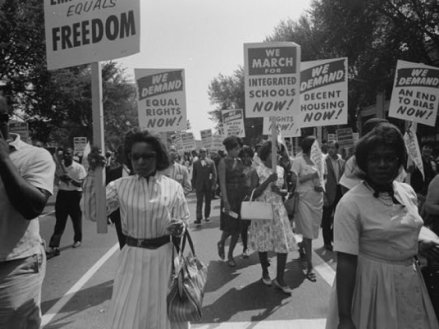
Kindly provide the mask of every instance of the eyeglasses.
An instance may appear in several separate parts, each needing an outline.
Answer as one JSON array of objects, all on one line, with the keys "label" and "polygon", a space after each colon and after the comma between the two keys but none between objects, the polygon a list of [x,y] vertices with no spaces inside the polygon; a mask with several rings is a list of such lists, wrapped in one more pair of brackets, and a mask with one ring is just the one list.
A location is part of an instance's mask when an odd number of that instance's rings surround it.
[{"label": "eyeglasses", "polygon": [[9,120],[9,114],[7,113],[0,113],[0,122],[8,122]]}]

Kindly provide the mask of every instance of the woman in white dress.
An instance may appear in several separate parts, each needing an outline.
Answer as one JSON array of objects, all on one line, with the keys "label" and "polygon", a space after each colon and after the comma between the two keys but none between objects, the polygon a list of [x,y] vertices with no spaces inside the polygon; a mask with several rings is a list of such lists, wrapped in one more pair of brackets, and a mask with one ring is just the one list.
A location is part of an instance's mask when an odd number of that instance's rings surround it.
[{"label": "woman in white dress", "polygon": [[[336,278],[329,306],[329,311],[326,329],[435,329],[439,326],[419,268],[415,262],[415,257],[418,252],[418,238],[423,222],[418,213],[416,195],[409,185],[396,181],[400,166],[406,163],[406,151],[402,135],[395,126],[383,123],[364,136],[356,146],[356,157],[358,166],[365,174],[365,180],[347,192],[337,206],[334,221],[334,249],[337,253],[337,263]],[[438,246],[430,241],[419,241],[419,251],[434,250],[439,254]]]},{"label": "woman in white dress", "polygon": [[[296,243],[283,201],[283,192],[281,189],[285,186],[284,171],[281,166],[277,166],[276,173],[273,173],[272,166],[271,142],[265,142],[261,147],[258,152],[261,162],[256,168],[256,175],[254,175],[256,182],[252,182],[252,186],[257,186],[254,191],[253,197],[260,201],[264,201],[272,204],[274,219],[271,221],[252,221],[250,227],[249,235],[250,247],[254,250],[258,251],[262,270],[262,283],[268,286],[274,285],[278,289],[287,294],[292,294],[291,289],[284,280],[284,274],[288,252],[296,250]],[[277,253],[277,271],[275,280],[271,280],[268,269],[269,265],[268,256],[269,251]]]},{"label": "woman in white dress", "polygon": [[316,166],[310,157],[311,147],[315,140],[315,136],[307,136],[301,141],[302,155],[293,160],[292,171],[297,175],[297,186],[296,191],[298,195],[298,199],[297,210],[295,218],[295,233],[303,235],[303,240],[300,245],[300,252],[302,257],[304,249],[304,254],[307,264],[307,270],[305,274],[306,278],[313,282],[316,282],[316,276],[313,270],[312,257],[312,240],[318,238],[320,226],[322,218],[323,208],[323,191],[319,177],[319,173]]},{"label": "woman in white dress", "polygon": [[[118,179],[109,183],[106,189],[107,210],[108,214],[120,207],[122,231],[127,238],[127,243],[121,251],[110,306],[108,328],[119,329],[159,329],[188,328],[188,323],[171,323],[168,318],[166,298],[171,275],[172,255],[172,247],[171,236],[180,236],[189,217],[189,211],[182,187],[179,183],[158,172],[165,169],[169,166],[169,159],[165,148],[158,138],[145,131],[130,133],[125,137],[125,149],[133,171],[134,175]],[[93,186],[86,186],[84,193],[85,211],[84,215],[90,217],[88,210],[92,209],[90,203],[93,198]],[[87,184],[93,185],[93,179],[88,179]]]}]

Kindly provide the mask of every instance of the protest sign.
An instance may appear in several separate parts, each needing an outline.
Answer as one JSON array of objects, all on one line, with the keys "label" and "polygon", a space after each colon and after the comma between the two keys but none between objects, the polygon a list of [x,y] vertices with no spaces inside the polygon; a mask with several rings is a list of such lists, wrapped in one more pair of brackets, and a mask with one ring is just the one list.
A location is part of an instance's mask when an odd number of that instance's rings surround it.
[{"label": "protest sign", "polygon": [[200,133],[202,145],[204,148],[211,149],[212,147],[212,139],[213,139],[212,135],[212,131],[211,129],[207,129],[205,130],[201,130]]},{"label": "protest sign", "polygon": [[13,120],[11,120],[8,125],[9,134],[10,133],[18,134],[22,140],[26,142],[29,141],[29,127],[27,122],[11,121]]},{"label": "protest sign", "polygon": [[87,145],[87,137],[73,137],[74,153],[84,153],[84,151]]},{"label": "protest sign", "polygon": [[301,128],[323,126],[347,124],[348,105],[347,103],[348,97],[347,62],[347,58],[339,58],[337,59],[330,59],[315,61],[301,63],[300,92],[300,115],[298,120]]},{"label": "protest sign", "polygon": [[213,135],[212,140],[212,144],[211,151],[216,151],[216,152],[220,150],[224,150],[225,148],[223,144],[223,142],[225,138],[223,135]]},{"label": "protest sign", "polygon": [[[296,119],[292,117],[277,117],[276,120],[277,128],[280,133],[283,137],[298,137],[301,135],[301,131]],[[263,135],[271,135],[272,131],[272,117],[269,118],[264,116],[263,121]]]},{"label": "protest sign", "polygon": [[423,179],[425,179],[424,171],[421,152],[419,146],[416,134],[416,132],[411,129],[408,129],[404,135],[404,140],[407,152],[409,157],[422,174]]},{"label": "protest sign", "polygon": [[301,49],[299,45],[291,42],[275,42],[271,43],[252,43],[244,44],[245,76],[244,80],[245,84],[245,113],[248,118],[254,117],[287,116],[293,116],[299,113],[299,89]]},{"label": "protest sign", "polygon": [[189,152],[196,149],[196,143],[194,138],[193,133],[189,132],[183,132],[179,135],[181,136],[182,150],[185,152]]},{"label": "protest sign", "polygon": [[229,136],[234,135],[238,137],[245,137],[244,121],[242,109],[234,109],[230,110],[222,110],[222,120],[225,137]]},{"label": "protest sign", "polygon": [[340,128],[336,130],[337,140],[337,141],[341,147],[350,147],[354,145],[354,140],[352,128]]},{"label": "protest sign", "polygon": [[86,1],[76,0],[64,1],[44,0],[45,31],[46,43],[47,67],[51,70],[128,56],[139,52],[140,46],[140,0],[110,1]]},{"label": "protest sign", "polygon": [[157,132],[166,131],[170,131],[185,130],[187,126],[184,73],[184,69],[135,69],[135,74],[138,90],[138,110],[139,124],[140,128]]},{"label": "protest sign", "polygon": [[336,139],[336,134],[330,133],[328,133],[327,136],[327,141],[330,142],[334,142],[338,141]]},{"label": "protest sign", "polygon": [[409,62],[398,60],[397,65],[394,83],[389,109],[389,117],[399,118],[400,119],[424,124],[430,126],[435,126],[439,101],[439,68],[422,64]]}]

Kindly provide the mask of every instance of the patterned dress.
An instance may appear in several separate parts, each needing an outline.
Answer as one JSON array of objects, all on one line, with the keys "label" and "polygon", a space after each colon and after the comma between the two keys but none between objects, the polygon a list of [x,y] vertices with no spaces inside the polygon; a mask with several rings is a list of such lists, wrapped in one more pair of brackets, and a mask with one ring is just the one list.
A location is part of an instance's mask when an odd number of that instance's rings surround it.
[{"label": "patterned dress", "polygon": [[[220,161],[224,161],[226,170],[226,176],[225,174],[227,197],[232,211],[240,215],[240,208],[247,191],[246,182],[246,176],[244,172],[245,168],[240,158],[226,157]],[[223,203],[221,199],[220,229],[229,233],[241,233],[241,218],[236,219],[226,214],[222,211],[223,207]]]},{"label": "patterned dress", "polygon": [[[284,204],[281,196],[272,192],[270,186],[268,186],[257,200],[271,203],[273,207],[274,217],[273,221],[252,221],[250,227],[249,236],[250,248],[259,252],[264,252],[273,251],[277,253],[287,253],[297,249],[295,240]],[[259,179],[259,183],[261,184],[272,174],[272,169],[267,167],[264,164],[260,164],[256,169]],[[277,166],[277,171],[278,179],[276,183],[278,187],[282,188],[284,181],[284,171],[282,167]]]},{"label": "patterned dress", "polygon": [[[121,251],[119,258],[119,264],[115,278],[109,314],[108,328],[117,329],[161,329],[188,328],[188,323],[172,323],[168,320],[166,299],[170,280],[172,259],[172,244],[168,243],[156,249],[147,249],[125,245]],[[140,239],[149,239],[156,238],[169,234],[166,228],[172,219],[181,219],[185,221],[189,220],[189,212],[183,189],[179,183],[157,172],[157,174],[148,180],[138,175],[120,178],[109,183],[106,189],[107,215],[120,208],[122,230],[125,235]],[[90,202],[93,198],[92,186],[87,185],[93,182],[88,181],[84,190],[84,210],[88,218],[94,218],[88,211],[92,208]]]},{"label": "patterned dress", "polygon": [[[401,204],[394,204],[388,194],[380,194],[378,198],[373,197],[373,192],[365,183],[361,183],[344,195],[337,207],[334,220],[334,250],[340,252],[358,256],[358,260],[352,304],[352,319],[357,329],[437,329],[439,326],[419,268],[414,264],[414,258],[418,250],[418,235],[423,223],[416,205],[416,196],[413,190],[409,185],[394,181],[395,197]],[[337,299],[337,291],[334,283],[326,325],[326,329],[336,329],[339,321]]]}]

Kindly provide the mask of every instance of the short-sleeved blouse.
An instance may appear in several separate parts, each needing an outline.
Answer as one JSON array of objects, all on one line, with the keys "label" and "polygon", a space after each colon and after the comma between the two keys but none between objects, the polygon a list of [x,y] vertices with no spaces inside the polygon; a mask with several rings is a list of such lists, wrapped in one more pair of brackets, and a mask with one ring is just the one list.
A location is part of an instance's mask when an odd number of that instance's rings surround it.
[{"label": "short-sleeved blouse", "polygon": [[382,196],[375,198],[371,189],[364,183],[360,184],[355,187],[341,199],[336,210],[334,221],[334,250],[355,255],[363,254],[385,260],[404,260],[414,256],[417,252],[418,233],[423,223],[421,217],[417,214],[416,197],[413,190],[407,184],[394,182],[395,198],[402,204],[394,204],[390,198]]}]

